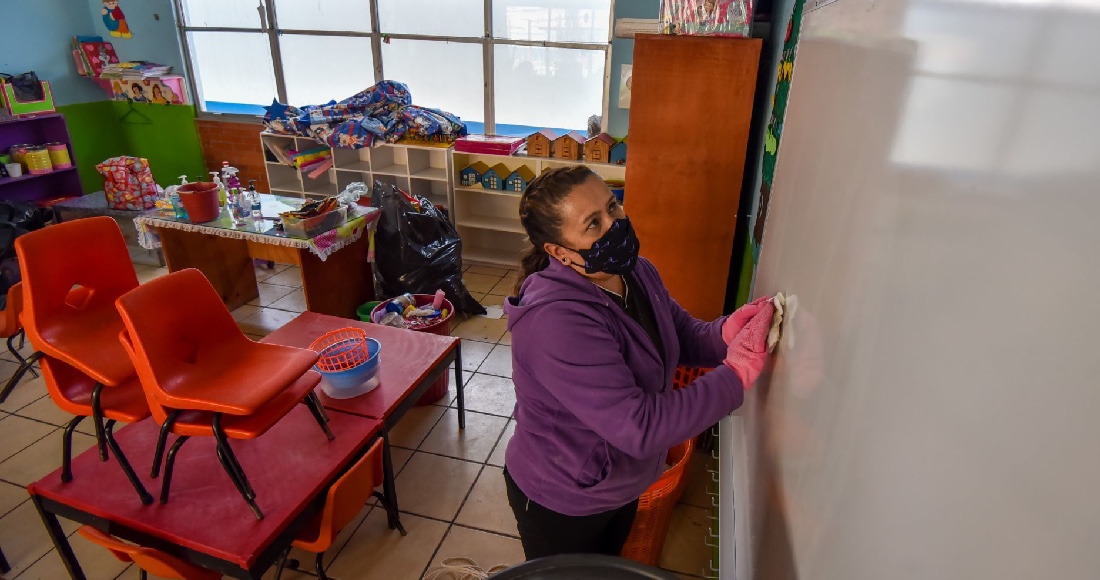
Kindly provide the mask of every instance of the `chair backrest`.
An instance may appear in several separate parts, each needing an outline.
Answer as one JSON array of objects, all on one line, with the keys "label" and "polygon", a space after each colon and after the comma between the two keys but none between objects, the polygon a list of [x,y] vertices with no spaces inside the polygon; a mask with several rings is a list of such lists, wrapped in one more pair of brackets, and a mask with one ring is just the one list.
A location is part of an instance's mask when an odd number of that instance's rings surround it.
[{"label": "chair backrest", "polygon": [[[202,362],[224,360],[225,353],[244,343],[250,343],[205,275],[195,269],[185,269],[152,280],[119,297],[115,304],[122,318],[126,334],[119,338],[131,359],[150,401],[165,391],[173,391],[175,378],[180,376],[182,371]],[[153,409],[155,416],[159,418],[158,409]]]},{"label": "chair backrest", "polygon": [[[48,353],[48,348],[38,331],[81,311],[111,306],[118,297],[139,285],[121,229],[112,218],[103,216],[79,219],[44,228],[18,237],[15,242],[24,290],[24,323],[28,336],[36,347]],[[71,292],[78,286],[83,292]]]},{"label": "chair backrest", "polygon": [[85,525],[77,530],[86,539],[109,550],[115,557],[124,562],[134,562],[138,567],[155,576],[165,578],[185,580],[210,580],[222,578],[220,574],[183,561],[162,551],[151,548],[126,543],[91,526]]},{"label": "chair backrest", "polygon": [[340,531],[356,517],[371,496],[375,488],[383,482],[382,463],[382,441],[380,437],[355,464],[330,487],[322,513],[318,544],[324,546],[330,546]]}]

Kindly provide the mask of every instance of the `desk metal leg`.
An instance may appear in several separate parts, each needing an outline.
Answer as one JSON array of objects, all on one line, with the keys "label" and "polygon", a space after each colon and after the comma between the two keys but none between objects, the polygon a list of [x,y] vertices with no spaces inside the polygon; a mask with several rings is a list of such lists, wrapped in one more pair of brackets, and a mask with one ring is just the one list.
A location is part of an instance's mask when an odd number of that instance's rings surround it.
[{"label": "desk metal leg", "polygon": [[388,430],[383,428],[380,435],[383,441],[382,457],[383,469],[383,493],[387,500],[383,506],[387,510],[388,522],[389,529],[398,529],[404,537],[406,533],[399,519],[398,503],[396,491],[395,479],[390,446]]},{"label": "desk metal leg", "polygon": [[11,568],[1,549],[0,551],[0,574],[5,574],[10,572]]},{"label": "desk metal leg", "polygon": [[454,366],[455,368],[455,379],[457,394],[457,399],[459,426],[460,429],[465,429],[465,423],[464,387],[462,379],[462,369],[461,340],[455,349],[456,355]]},{"label": "desk metal leg", "polygon": [[45,510],[38,495],[32,495],[32,500],[64,564],[73,580],[87,580],[77,560],[70,544],[62,528],[56,515]]}]

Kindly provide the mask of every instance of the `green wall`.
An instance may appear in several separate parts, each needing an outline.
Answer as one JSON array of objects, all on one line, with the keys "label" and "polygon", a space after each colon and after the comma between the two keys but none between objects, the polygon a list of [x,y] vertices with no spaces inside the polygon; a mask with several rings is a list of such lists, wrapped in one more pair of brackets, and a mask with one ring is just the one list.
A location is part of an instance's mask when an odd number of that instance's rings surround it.
[{"label": "green wall", "polygon": [[190,106],[171,106],[135,103],[132,114],[129,102],[98,101],[58,107],[58,111],[66,116],[74,153],[84,191],[88,193],[103,190],[103,181],[94,166],[110,157],[129,155],[148,159],[156,182],[163,187],[177,182],[177,177],[186,173],[192,181],[206,174],[200,141],[195,123],[195,109]]}]

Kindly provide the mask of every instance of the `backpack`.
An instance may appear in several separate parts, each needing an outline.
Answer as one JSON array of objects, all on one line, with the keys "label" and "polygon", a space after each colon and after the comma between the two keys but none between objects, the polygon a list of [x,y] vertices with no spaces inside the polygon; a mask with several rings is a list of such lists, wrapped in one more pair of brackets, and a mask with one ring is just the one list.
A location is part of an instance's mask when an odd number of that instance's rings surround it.
[{"label": "backpack", "polygon": [[6,308],[6,303],[8,290],[17,283],[21,281],[21,274],[14,246],[16,239],[20,236],[26,234],[28,230],[12,222],[0,220],[0,311]]}]

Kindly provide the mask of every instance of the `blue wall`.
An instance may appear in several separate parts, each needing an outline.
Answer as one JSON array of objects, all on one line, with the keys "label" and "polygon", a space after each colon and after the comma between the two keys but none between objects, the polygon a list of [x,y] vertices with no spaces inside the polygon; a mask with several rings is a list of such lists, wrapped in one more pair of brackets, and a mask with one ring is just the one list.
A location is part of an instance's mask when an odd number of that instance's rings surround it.
[{"label": "blue wall", "polygon": [[[629,110],[618,107],[620,78],[622,64],[632,64],[634,43],[633,39],[624,39],[614,38],[613,32],[610,83],[608,95],[609,101],[607,128],[607,132],[613,136],[620,137],[627,135]],[[616,0],[614,7],[613,19],[626,18],[658,18],[660,10],[660,0]]]},{"label": "blue wall", "polygon": [[121,60],[144,60],[173,66],[173,74],[184,76],[184,68],[171,0],[119,0],[119,7],[123,10],[128,25],[133,35],[130,39],[110,37],[102,18],[103,0],[85,0],[88,7],[90,20],[86,26],[87,34],[94,34],[112,42]]},{"label": "blue wall", "polygon": [[34,70],[40,79],[51,82],[55,104],[62,105],[103,100],[107,95],[97,85],[77,75],[71,52],[71,36],[91,33],[91,14],[86,3],[63,0],[19,0],[4,3],[4,25],[0,35],[0,71],[13,75]]}]

